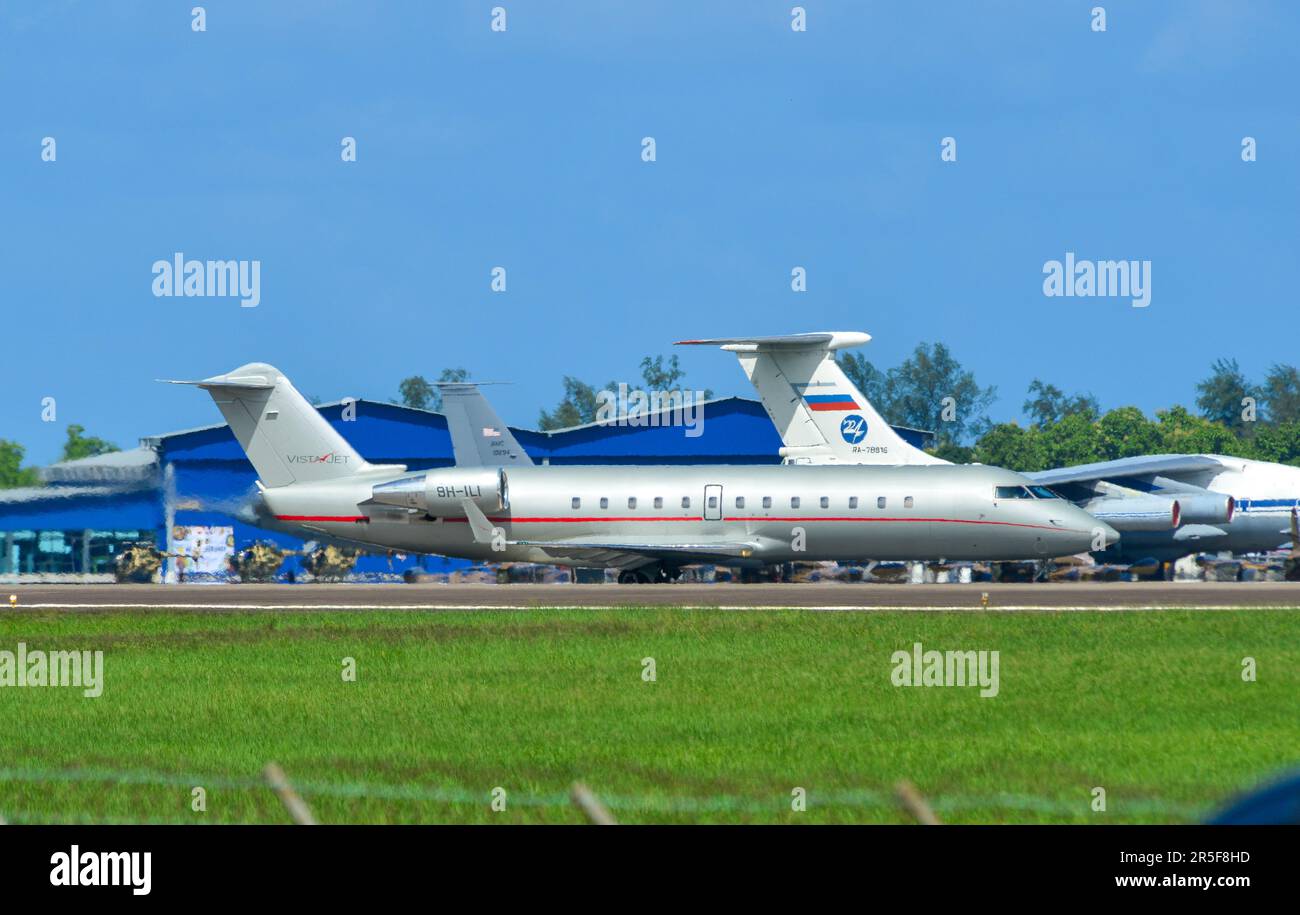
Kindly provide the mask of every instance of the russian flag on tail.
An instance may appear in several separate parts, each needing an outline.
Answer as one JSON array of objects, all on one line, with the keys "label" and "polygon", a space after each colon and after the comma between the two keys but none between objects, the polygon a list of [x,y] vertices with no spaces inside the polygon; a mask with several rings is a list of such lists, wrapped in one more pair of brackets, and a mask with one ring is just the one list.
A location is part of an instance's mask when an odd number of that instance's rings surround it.
[{"label": "russian flag on tail", "polygon": [[847,411],[860,409],[851,395],[845,393],[832,394],[804,395],[804,401],[812,411]]}]

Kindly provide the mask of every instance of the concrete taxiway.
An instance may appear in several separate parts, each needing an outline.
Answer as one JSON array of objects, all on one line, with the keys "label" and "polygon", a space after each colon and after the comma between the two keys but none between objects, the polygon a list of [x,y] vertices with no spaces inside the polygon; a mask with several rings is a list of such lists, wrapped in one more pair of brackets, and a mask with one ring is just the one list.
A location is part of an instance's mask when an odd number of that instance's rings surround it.
[{"label": "concrete taxiway", "polygon": [[106,585],[0,585],[1,613],[8,609],[10,593],[17,597],[17,609],[105,610],[119,608],[180,608],[198,610],[427,609],[524,609],[554,607],[616,607],[665,606],[740,609],[797,608],[827,610],[918,609],[980,610],[986,593],[990,610],[1300,608],[1300,583],[1134,582],[1128,583],[966,584],[929,585],[813,583],[791,584],[659,584],[655,585],[491,584]]}]

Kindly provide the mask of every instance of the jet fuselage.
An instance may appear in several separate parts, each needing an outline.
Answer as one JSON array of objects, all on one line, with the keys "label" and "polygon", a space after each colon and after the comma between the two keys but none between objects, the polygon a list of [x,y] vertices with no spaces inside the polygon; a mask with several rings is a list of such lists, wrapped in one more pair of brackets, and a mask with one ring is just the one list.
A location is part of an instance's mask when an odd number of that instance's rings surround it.
[{"label": "jet fuselage", "polygon": [[[1082,552],[1117,539],[1115,531],[1065,500],[1021,495],[997,498],[997,487],[1018,488],[1033,485],[1015,472],[977,465],[933,467],[702,465],[694,466],[526,466],[506,470],[504,498],[485,513],[506,541],[566,541],[578,549],[583,541],[645,544],[649,564],[655,544],[749,543],[754,546],[737,565],[799,560],[1002,560],[1046,558]],[[263,489],[263,500],[276,519],[314,532],[388,549],[495,561],[508,560],[567,564],[628,566],[625,557],[605,563],[597,555],[575,556],[571,551],[512,544],[496,549],[476,538],[463,511],[439,515],[374,501],[375,486],[434,474],[454,490],[459,478],[481,480],[482,468],[449,468],[414,474],[357,475],[330,481]]]}]

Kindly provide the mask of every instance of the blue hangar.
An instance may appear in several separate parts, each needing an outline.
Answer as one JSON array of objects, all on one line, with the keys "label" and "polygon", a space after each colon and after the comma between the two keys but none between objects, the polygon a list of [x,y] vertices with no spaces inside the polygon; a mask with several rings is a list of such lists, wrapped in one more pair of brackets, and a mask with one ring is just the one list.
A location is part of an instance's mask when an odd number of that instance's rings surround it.
[{"label": "blue hangar", "polygon": [[[210,565],[215,581],[224,578],[224,553],[262,541],[299,551],[303,538],[253,525],[251,508],[255,495],[255,473],[226,425],[220,424],[142,438],[138,448],[50,466],[41,471],[43,486],[0,491],[0,575],[9,580],[91,576],[111,578],[117,556],[128,544],[151,541],[165,552],[189,554],[189,546],[178,546],[197,529],[218,540]],[[759,401],[733,397],[707,400],[702,435],[687,437],[681,427],[643,417],[643,424],[591,424],[547,432],[511,427],[518,441],[538,464],[754,464],[778,462],[779,437]],[[345,416],[343,400],[318,406],[319,411],[368,461],[424,469],[453,465],[452,450],[445,417],[440,413],[364,399],[353,401]],[[434,556],[363,555],[354,570],[359,578],[396,578],[408,570],[445,572],[467,567],[467,561]],[[901,436],[919,448],[929,443],[930,432],[895,426]],[[169,557],[164,568],[164,580],[176,580],[176,562]],[[281,570],[282,575],[297,571],[292,556]]]}]

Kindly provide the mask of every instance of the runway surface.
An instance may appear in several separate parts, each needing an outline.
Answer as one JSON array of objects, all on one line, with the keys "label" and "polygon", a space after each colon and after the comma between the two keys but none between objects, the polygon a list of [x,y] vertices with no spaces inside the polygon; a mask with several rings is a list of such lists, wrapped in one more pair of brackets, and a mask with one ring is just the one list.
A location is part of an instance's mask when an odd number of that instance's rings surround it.
[{"label": "runway surface", "polygon": [[912,609],[980,610],[982,594],[987,593],[991,610],[1130,609],[1272,607],[1300,608],[1300,583],[1136,582],[1128,583],[966,584],[927,585],[815,583],[793,584],[665,584],[654,585],[496,584],[102,585],[0,585],[0,595],[7,610],[9,594],[17,596],[17,609],[187,608],[196,610],[435,609],[516,609],[554,607],[604,607],[667,606],[739,609],[799,608],[829,610]]}]

